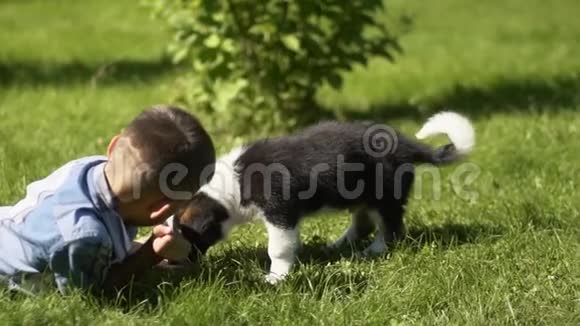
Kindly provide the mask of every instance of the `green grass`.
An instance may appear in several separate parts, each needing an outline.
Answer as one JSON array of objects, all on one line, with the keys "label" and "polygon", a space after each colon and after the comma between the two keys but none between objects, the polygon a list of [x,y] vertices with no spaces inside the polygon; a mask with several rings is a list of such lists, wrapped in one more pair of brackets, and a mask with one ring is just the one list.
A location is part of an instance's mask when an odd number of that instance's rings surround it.
[{"label": "green grass", "polygon": [[[304,246],[299,255],[301,262],[290,280],[274,288],[263,283],[261,277],[268,265],[264,229],[258,224],[238,229],[228,241],[211,250],[203,265],[179,285],[161,285],[147,290],[140,287],[127,303],[105,303],[80,295],[64,298],[52,292],[37,298],[22,298],[0,293],[0,325],[43,324],[295,324],[483,324],[580,324],[580,138],[580,2],[572,0],[544,1],[537,0],[443,1],[392,0],[390,17],[411,16],[415,22],[409,32],[396,23],[405,52],[394,64],[377,60],[347,75],[344,91],[336,92],[324,88],[318,95],[320,102],[345,116],[387,122],[413,134],[429,114],[445,107],[464,112],[474,120],[479,142],[470,161],[480,167],[481,175],[469,189],[478,193],[477,200],[465,201],[455,194],[447,178],[455,167],[445,168],[440,200],[427,190],[411,202],[406,218],[410,237],[388,256],[370,260],[351,259],[349,249],[337,254],[322,251],[323,244],[339,236],[348,223],[347,212],[307,220],[302,231]],[[131,1],[12,1],[0,3],[0,204],[12,204],[24,194],[25,186],[73,158],[104,152],[107,141],[140,110],[152,104],[167,101],[171,83],[180,73],[164,61],[162,48],[169,35]],[[221,152],[250,136],[212,133]],[[212,126],[219,126],[219,117],[201,117]]]}]

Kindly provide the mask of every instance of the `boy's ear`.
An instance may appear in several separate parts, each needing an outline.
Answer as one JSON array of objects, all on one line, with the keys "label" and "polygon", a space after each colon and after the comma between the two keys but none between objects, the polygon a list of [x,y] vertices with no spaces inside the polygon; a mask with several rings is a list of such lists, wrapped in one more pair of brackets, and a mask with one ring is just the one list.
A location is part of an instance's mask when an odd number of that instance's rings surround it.
[{"label": "boy's ear", "polygon": [[120,137],[120,135],[117,135],[113,137],[110,142],[107,149],[107,156],[111,157],[110,156]]}]

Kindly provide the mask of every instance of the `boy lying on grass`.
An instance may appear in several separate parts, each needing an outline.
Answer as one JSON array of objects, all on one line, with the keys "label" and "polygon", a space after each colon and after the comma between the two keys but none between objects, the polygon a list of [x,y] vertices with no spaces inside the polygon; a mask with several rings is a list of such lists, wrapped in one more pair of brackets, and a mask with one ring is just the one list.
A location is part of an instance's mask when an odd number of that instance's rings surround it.
[{"label": "boy lying on grass", "polygon": [[[135,118],[124,131],[110,142],[107,157],[97,156],[82,158],[66,164],[47,177],[28,186],[26,197],[13,207],[0,207],[0,286],[29,293],[35,293],[48,284],[57,286],[61,294],[71,287],[114,293],[164,259],[179,261],[187,257],[190,250],[189,243],[162,223],[207,180],[213,171],[209,169],[216,160],[212,141],[197,119],[181,109],[168,107],[154,107]],[[133,242],[139,226],[155,226],[149,239],[141,246]]]}]

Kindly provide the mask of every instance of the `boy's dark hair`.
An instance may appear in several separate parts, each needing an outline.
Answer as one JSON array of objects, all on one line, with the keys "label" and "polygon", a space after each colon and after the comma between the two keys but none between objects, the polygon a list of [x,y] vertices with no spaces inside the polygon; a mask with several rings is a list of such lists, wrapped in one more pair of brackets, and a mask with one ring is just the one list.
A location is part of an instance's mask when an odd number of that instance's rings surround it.
[{"label": "boy's dark hair", "polygon": [[[143,190],[164,190],[159,188],[162,182],[173,189],[195,191],[209,179],[213,173],[213,166],[215,162],[215,150],[211,139],[199,121],[191,114],[177,107],[167,106],[155,106],[138,115],[121,133],[119,141],[119,154],[131,165],[124,168],[134,169],[141,174]],[[168,180],[160,180],[164,177]]]}]

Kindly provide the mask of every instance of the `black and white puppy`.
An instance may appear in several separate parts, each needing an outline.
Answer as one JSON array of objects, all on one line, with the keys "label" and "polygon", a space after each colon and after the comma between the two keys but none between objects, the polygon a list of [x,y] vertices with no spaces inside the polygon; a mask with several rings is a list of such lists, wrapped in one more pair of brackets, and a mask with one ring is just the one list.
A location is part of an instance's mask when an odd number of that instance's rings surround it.
[{"label": "black and white puppy", "polygon": [[366,255],[379,254],[385,251],[389,243],[403,236],[404,230],[403,215],[414,177],[414,163],[447,164],[459,160],[473,149],[475,137],[471,123],[461,115],[451,112],[442,112],[429,119],[415,137],[421,139],[437,134],[446,134],[452,143],[434,149],[427,145],[407,138],[390,127],[370,122],[323,122],[291,135],[257,141],[232,151],[217,161],[214,175],[208,184],[202,187],[185,209],[177,215],[181,232],[202,254],[211,246],[223,239],[234,226],[258,218],[264,222],[268,235],[268,253],[271,260],[270,272],[265,279],[274,284],[285,277],[290,271],[295,259],[295,252],[299,245],[299,223],[303,217],[322,208],[356,208],[350,227],[332,246],[338,247],[365,237],[377,229],[374,241],[362,253]]}]

